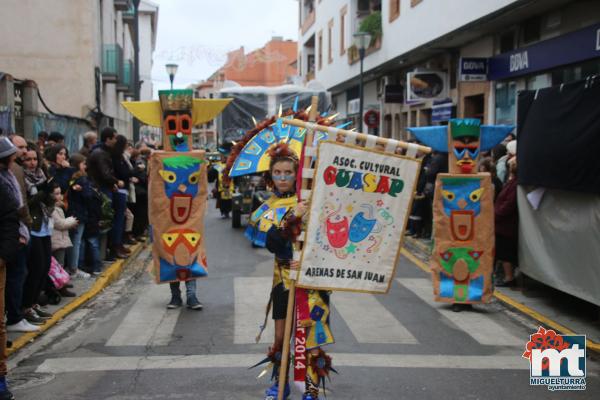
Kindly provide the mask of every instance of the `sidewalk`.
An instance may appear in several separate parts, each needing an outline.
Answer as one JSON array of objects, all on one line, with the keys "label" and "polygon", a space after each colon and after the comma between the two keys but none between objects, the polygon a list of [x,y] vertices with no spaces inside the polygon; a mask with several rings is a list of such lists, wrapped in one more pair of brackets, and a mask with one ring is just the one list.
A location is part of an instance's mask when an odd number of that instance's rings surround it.
[{"label": "sidewalk", "polygon": [[11,348],[7,348],[7,356],[12,355],[62,320],[66,316],[76,310],[88,301],[93,298],[113,282],[119,278],[123,271],[135,259],[148,244],[140,243],[131,247],[132,253],[127,259],[120,259],[107,266],[100,276],[96,278],[71,280],[71,283],[75,286],[70,290],[75,292],[78,296],[70,298],[63,298],[58,305],[48,305],[47,310],[53,314],[52,318],[48,320],[42,325],[40,325],[40,331],[28,333],[11,332],[7,332],[9,340],[13,342]]},{"label": "sidewalk", "polygon": [[[598,307],[575,297],[552,288],[522,275],[518,278],[519,286],[512,288],[495,288],[494,297],[509,307],[536,321],[545,328],[550,328],[561,334],[587,335],[587,349],[600,354],[600,316],[598,312]],[[417,239],[405,236],[403,254],[412,261],[420,268],[429,272],[428,260],[433,245],[431,240]]]}]

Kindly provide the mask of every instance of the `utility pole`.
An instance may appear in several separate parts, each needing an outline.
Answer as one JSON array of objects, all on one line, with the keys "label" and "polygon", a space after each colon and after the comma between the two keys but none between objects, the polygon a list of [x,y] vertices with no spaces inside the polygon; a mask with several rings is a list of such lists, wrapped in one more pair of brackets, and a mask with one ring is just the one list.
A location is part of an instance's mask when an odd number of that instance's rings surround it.
[{"label": "utility pole", "polygon": [[[133,0],[134,8],[134,35],[133,39],[134,51],[134,71],[133,75],[134,91],[134,100],[139,102],[140,98],[140,94],[141,86],[140,80],[139,61],[139,10],[140,0]],[[134,143],[138,142],[140,138],[140,123],[137,118],[133,117],[133,137]]]}]

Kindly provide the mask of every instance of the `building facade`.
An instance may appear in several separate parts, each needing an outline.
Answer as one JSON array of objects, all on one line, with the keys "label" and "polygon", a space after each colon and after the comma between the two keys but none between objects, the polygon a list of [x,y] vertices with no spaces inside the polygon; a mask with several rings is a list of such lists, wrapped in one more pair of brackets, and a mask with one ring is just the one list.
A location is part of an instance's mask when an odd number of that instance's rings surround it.
[{"label": "building facade", "polygon": [[[244,47],[227,53],[227,59],[224,65],[217,70],[206,80],[192,86],[195,98],[213,98],[225,85],[254,86],[264,86],[269,87],[278,86],[290,83],[295,83],[298,79],[296,66],[297,60],[297,42],[290,40],[285,40],[281,37],[275,36],[267,43],[262,48],[246,53]],[[213,120],[194,129],[195,145],[200,148],[216,148],[217,139],[216,121]]]},{"label": "building facade", "polygon": [[[29,82],[34,81],[43,101],[34,112],[46,113],[51,117],[59,114],[83,121],[89,121],[92,127],[111,125],[128,137],[132,137],[132,124],[130,115],[120,106],[120,102],[134,94],[134,48],[133,44],[134,8],[132,0],[56,0],[51,3],[41,0],[7,0],[3,5],[0,27],[1,37],[5,38],[0,49],[0,70],[14,78],[17,84],[22,80]],[[143,0],[140,6],[140,69],[142,77],[142,98],[151,99],[151,81],[150,77],[151,59],[156,37],[156,21],[158,14],[158,7],[149,1]],[[21,132],[32,138],[43,124],[34,125]],[[17,120],[14,127],[22,128]],[[18,99],[18,89],[14,92]]]},{"label": "building facade", "polygon": [[[531,0],[463,0],[459,2],[439,0],[300,0],[298,70],[304,81],[317,80],[332,93],[333,103],[341,118],[354,120],[355,126],[363,119],[358,115],[360,63],[357,49],[353,42],[353,33],[367,30],[373,37],[364,57],[364,112],[379,116],[379,121],[362,127],[364,131],[398,139],[408,139],[406,127],[448,123],[450,117],[476,117],[487,123],[516,123],[516,98],[518,90],[545,87],[600,73],[600,37],[596,26],[600,21],[600,2],[591,0],[548,0],[543,2]],[[585,51],[569,51],[580,42],[585,41]]]}]

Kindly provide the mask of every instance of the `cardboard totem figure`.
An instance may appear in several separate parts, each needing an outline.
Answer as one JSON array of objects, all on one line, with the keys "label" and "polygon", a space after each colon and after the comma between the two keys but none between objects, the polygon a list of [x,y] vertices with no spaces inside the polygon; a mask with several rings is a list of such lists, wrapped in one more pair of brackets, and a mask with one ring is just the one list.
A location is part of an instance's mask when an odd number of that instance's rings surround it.
[{"label": "cardboard totem figure", "polygon": [[204,151],[192,151],[192,126],[212,120],[232,99],[193,99],[193,90],[159,91],[160,101],[138,102],[122,102],[123,106],[138,119],[149,125],[163,128],[163,151],[157,151],[152,154],[149,170],[149,213],[153,242],[154,273],[156,282],[161,283],[190,280],[208,275],[204,243],[204,225],[203,220],[206,208],[207,190],[207,177]]},{"label": "cardboard totem figure", "polygon": [[408,128],[420,141],[440,152],[449,152],[449,174],[438,174],[436,181],[433,206],[435,243],[431,261],[431,267],[435,300],[452,303],[476,303],[489,301],[492,293],[491,275],[493,271],[494,251],[494,237],[493,187],[490,173],[478,173],[478,161],[481,151],[490,150],[504,139],[515,127],[506,125],[490,126],[480,126],[480,121],[476,119],[452,119],[448,126]]},{"label": "cardboard totem figure", "polygon": [[207,184],[206,164],[203,152],[155,152],[151,158],[149,184],[149,209],[154,243],[153,252],[156,279],[158,283],[192,279],[207,276],[204,242],[204,229],[203,218],[206,210]]}]

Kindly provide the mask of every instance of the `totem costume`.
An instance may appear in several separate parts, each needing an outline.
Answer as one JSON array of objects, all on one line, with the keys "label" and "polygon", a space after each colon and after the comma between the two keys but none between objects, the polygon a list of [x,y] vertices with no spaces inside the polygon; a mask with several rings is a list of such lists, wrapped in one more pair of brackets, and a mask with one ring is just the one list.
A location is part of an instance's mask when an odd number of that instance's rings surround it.
[{"label": "totem costume", "polygon": [[437,151],[449,153],[449,174],[438,174],[436,180],[433,205],[434,225],[434,247],[430,263],[435,297],[436,301],[460,304],[487,303],[492,295],[492,278],[494,259],[494,209],[493,205],[494,191],[490,174],[477,172],[480,152],[490,150],[504,139],[515,127],[503,125],[492,126],[480,125],[479,119],[452,119],[448,126],[408,128],[417,139]]},{"label": "totem costume", "polygon": [[[256,247],[265,247],[275,256],[272,288],[263,325],[257,338],[258,342],[266,324],[271,307],[273,319],[285,319],[289,294],[290,272],[289,265],[293,258],[295,236],[299,234],[301,219],[295,216],[293,210],[298,202],[296,192],[282,193],[276,192],[251,214],[245,235]],[[304,392],[303,399],[311,400],[318,399],[319,386],[324,384],[329,372],[334,370],[331,366],[331,358],[319,347],[335,342],[329,327],[329,292],[306,289],[297,289],[295,305],[296,325],[304,327],[306,332],[305,342],[300,355],[297,351],[294,357],[294,364],[302,364],[306,367],[299,373],[295,370],[295,382],[304,381]],[[256,125],[255,129],[248,132],[242,141],[236,144],[228,161],[226,172],[229,177],[268,171],[272,154],[277,152],[281,142],[286,144],[287,151],[295,154],[296,161],[302,153],[305,129],[282,124],[285,118],[297,118],[307,120],[308,116],[305,111],[298,112],[296,103],[293,109],[284,116],[274,117]],[[271,347],[266,358],[255,365],[268,364],[265,370],[273,368],[272,377],[273,385],[265,391],[266,399],[276,399],[280,389],[279,374],[282,348]],[[287,381],[284,386],[284,398],[288,398],[290,391]],[[325,118],[321,118],[320,124],[332,124]],[[328,134],[321,134],[316,140],[326,139]],[[302,179],[299,173],[297,181]]]},{"label": "totem costume", "polygon": [[135,102],[123,102],[122,105],[133,115],[141,121],[149,125],[163,128],[163,151],[157,151],[152,154],[149,165],[149,216],[153,241],[154,276],[157,283],[185,281],[208,275],[204,244],[203,220],[206,208],[207,186],[206,162],[203,151],[192,151],[192,126],[206,122],[218,115],[231,100],[229,99],[205,100],[193,99],[193,90],[168,90],[159,92],[159,101]]}]

